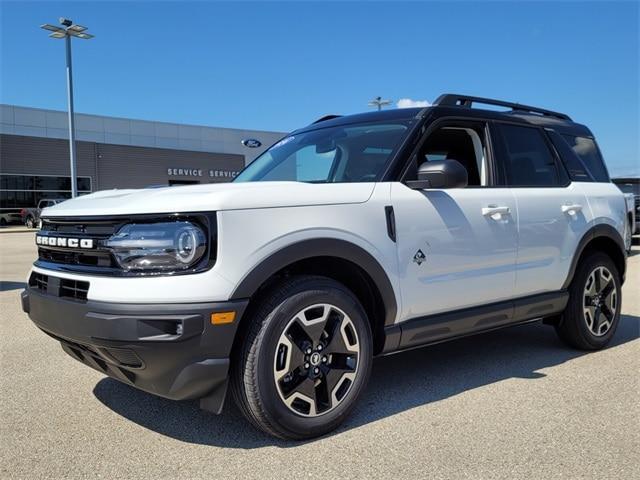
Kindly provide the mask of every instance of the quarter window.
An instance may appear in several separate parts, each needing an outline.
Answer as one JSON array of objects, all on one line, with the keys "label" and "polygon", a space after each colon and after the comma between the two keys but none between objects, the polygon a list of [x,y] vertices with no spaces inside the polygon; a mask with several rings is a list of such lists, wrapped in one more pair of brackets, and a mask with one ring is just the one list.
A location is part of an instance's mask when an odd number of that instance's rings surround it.
[{"label": "quarter window", "polygon": [[609,182],[609,176],[599,151],[594,140],[590,138],[567,135],[562,135],[575,153],[582,161],[593,177],[598,182]]},{"label": "quarter window", "polygon": [[578,182],[592,182],[594,178],[592,178],[580,157],[578,157],[573,149],[569,145],[562,135],[552,130],[548,130],[547,132],[571,179]]},{"label": "quarter window", "polygon": [[514,125],[500,124],[499,130],[503,139],[504,147],[503,161],[507,186],[556,186],[560,184],[558,169],[553,155],[548,146],[542,133],[539,129],[531,127],[523,127]]}]

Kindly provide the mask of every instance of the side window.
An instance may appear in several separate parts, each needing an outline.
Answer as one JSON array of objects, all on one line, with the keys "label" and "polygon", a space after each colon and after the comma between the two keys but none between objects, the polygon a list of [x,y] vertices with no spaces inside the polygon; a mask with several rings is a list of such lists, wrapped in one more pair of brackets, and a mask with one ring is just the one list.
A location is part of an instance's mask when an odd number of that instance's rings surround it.
[{"label": "side window", "polygon": [[487,157],[483,126],[474,124],[474,127],[449,124],[430,133],[423,145],[418,156],[418,165],[412,166],[413,172],[408,176],[414,179],[417,175],[417,169],[422,162],[439,161],[449,159],[454,159],[463,165],[467,170],[469,186],[484,186],[488,185]]},{"label": "side window", "polygon": [[578,182],[593,182],[594,180],[581,159],[569,145],[562,135],[552,130],[547,132],[567,171],[571,179]]},{"label": "side window", "polygon": [[602,158],[594,140],[590,138],[567,135],[562,135],[572,149],[585,165],[593,177],[597,182],[609,182],[610,180]]},{"label": "side window", "polygon": [[502,161],[505,171],[507,186],[557,186],[561,184],[559,171],[552,153],[548,146],[542,133],[538,128],[503,124],[497,125],[503,139],[504,151]]}]

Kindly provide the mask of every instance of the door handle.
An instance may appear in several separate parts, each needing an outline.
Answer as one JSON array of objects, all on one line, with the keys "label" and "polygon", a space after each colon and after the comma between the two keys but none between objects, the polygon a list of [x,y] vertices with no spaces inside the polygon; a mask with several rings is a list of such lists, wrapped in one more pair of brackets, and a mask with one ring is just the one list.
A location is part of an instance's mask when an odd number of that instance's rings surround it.
[{"label": "door handle", "polygon": [[503,215],[508,215],[510,212],[510,208],[506,206],[489,205],[482,208],[482,212],[483,216],[499,217]]},{"label": "door handle", "polygon": [[561,207],[561,211],[570,215],[573,216],[575,215],[582,210],[583,206],[579,204],[575,204],[567,203]]}]

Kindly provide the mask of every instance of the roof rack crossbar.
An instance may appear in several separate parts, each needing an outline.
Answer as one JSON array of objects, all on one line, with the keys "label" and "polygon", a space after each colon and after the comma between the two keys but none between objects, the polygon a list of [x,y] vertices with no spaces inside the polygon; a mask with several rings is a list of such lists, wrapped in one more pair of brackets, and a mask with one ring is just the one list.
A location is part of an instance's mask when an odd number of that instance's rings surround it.
[{"label": "roof rack crossbar", "polygon": [[342,115],[333,114],[329,114],[321,117],[311,123],[312,125],[315,124],[332,119],[341,117]]},{"label": "roof rack crossbar", "polygon": [[434,105],[445,106],[460,106],[470,108],[476,103],[499,106],[510,108],[515,111],[535,113],[564,120],[572,120],[569,116],[562,113],[531,106],[521,104],[486,98],[455,94],[443,94],[435,100]]}]

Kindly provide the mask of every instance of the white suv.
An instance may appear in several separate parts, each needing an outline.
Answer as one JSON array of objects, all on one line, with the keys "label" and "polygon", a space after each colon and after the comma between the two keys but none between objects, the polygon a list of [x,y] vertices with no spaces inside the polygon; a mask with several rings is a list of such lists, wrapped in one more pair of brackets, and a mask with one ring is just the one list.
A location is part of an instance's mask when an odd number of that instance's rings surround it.
[{"label": "white suv", "polygon": [[[442,95],[432,107],[326,117],[283,138],[249,166],[232,183],[139,190],[102,191],[45,209],[42,230],[36,237],[39,253],[22,296],[23,308],[39,328],[61,342],[63,349],[74,358],[127,384],[170,399],[200,399],[201,408],[220,413],[229,386],[245,417],[262,430],[283,438],[306,439],[335,429],[345,418],[366,386],[374,357],[543,318],[571,346],[592,351],[610,342],[619,321],[626,257],[624,245],[625,203],[622,193],[611,183],[591,131],[563,114],[507,102],[456,95]],[[475,108],[478,104],[498,105],[505,111]]]}]

